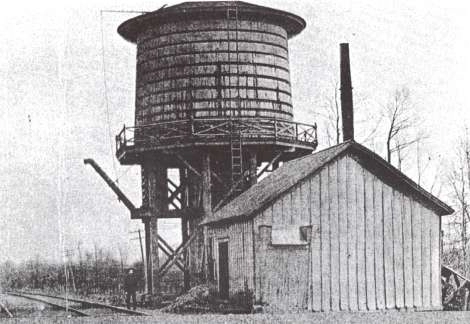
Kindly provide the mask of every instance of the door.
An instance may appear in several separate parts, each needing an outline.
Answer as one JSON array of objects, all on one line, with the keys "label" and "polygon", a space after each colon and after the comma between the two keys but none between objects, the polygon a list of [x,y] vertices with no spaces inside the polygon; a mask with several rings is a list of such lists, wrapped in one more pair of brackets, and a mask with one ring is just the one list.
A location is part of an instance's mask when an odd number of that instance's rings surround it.
[{"label": "door", "polygon": [[218,255],[219,271],[218,282],[220,297],[223,298],[228,299],[229,295],[229,276],[228,253],[228,242],[219,242],[218,247]]}]

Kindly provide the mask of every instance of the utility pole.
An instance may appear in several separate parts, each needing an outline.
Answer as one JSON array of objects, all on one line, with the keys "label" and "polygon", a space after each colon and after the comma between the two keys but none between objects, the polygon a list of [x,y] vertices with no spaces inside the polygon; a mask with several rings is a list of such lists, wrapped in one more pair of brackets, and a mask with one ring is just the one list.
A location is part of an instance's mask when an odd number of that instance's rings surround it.
[{"label": "utility pole", "polygon": [[141,229],[136,230],[138,231],[129,232],[132,234],[138,233],[138,238],[134,238],[130,240],[132,241],[135,240],[139,240],[140,245],[141,257],[143,267],[144,279],[145,283],[145,287],[147,287],[147,273],[146,268],[147,270],[146,261],[144,257],[144,253],[143,242],[142,238]]},{"label": "utility pole", "polygon": [[78,276],[79,288],[86,282],[86,278],[84,275],[83,264],[81,248],[82,240],[78,241],[77,247],[79,260],[79,274]]},{"label": "utility pole", "polygon": [[[70,277],[72,281],[72,288],[74,292],[76,292],[76,288],[74,275],[73,270],[73,265],[71,259],[72,258],[74,254],[74,250],[73,249],[69,249],[64,251],[64,255],[66,258],[66,278],[68,278],[68,273],[70,273]],[[67,264],[69,265],[67,268]]]},{"label": "utility pole", "polygon": [[95,242],[94,246],[95,262],[95,291],[98,292],[98,259],[98,255],[97,246]]}]

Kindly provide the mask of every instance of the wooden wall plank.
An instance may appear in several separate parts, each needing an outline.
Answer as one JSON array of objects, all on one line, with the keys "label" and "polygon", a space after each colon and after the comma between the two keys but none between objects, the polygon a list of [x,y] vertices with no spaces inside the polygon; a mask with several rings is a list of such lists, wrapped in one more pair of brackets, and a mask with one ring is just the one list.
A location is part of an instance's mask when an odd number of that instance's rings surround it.
[{"label": "wooden wall plank", "polygon": [[358,310],[358,295],[357,272],[357,218],[362,216],[362,214],[358,215],[357,216],[356,193],[358,186],[356,182],[356,163],[350,156],[347,160],[347,175],[346,180],[347,186],[346,190],[347,194],[347,214],[348,224],[347,228],[348,238],[348,278],[349,300],[349,306],[350,310],[354,311]]},{"label": "wooden wall plank", "polygon": [[329,197],[328,182],[329,184],[328,168],[326,168],[320,172],[321,190],[321,282],[322,290],[321,288],[322,300],[322,311],[329,311],[331,308],[331,293],[330,289],[331,285],[330,274],[330,222]]},{"label": "wooden wall plank", "polygon": [[320,176],[318,175],[311,179],[310,184],[311,219],[310,224],[312,225],[311,250],[311,285],[312,311],[321,311],[322,305],[322,276],[321,257],[322,253],[321,248],[322,248],[321,235],[321,197]]},{"label": "wooden wall plank", "polygon": [[370,172],[365,172],[365,212],[366,216],[365,220],[366,246],[366,282],[367,304],[369,310],[376,310],[375,282],[375,266],[374,243],[374,221],[375,217],[374,212],[374,191],[373,176]]},{"label": "wooden wall plank", "polygon": [[287,193],[282,196],[282,224],[285,225],[293,224],[292,213],[292,195],[291,193]]},{"label": "wooden wall plank", "polygon": [[423,207],[422,208],[422,266],[423,306],[424,309],[431,309],[431,260],[430,237],[430,232],[431,224],[430,226],[431,212],[427,208]]},{"label": "wooden wall plank", "polygon": [[[292,209],[291,220],[291,224],[294,224],[303,225],[302,220],[301,222],[302,217],[301,210],[305,208],[303,207],[309,207],[305,204],[302,204],[301,199],[301,184],[297,184],[294,188],[291,193],[291,199]],[[308,208],[307,211],[308,213]]]},{"label": "wooden wall plank", "polygon": [[[209,235],[214,241],[213,251],[216,263],[216,274],[218,273],[217,269],[218,265],[218,244],[221,239],[228,239],[229,247],[229,279],[230,281],[229,290],[231,294],[246,290],[253,290],[256,286],[255,293],[256,299],[262,299],[262,289],[263,279],[259,277],[254,278],[253,265],[254,260],[253,253],[253,249],[252,220],[213,228],[208,230]],[[264,257],[262,247],[259,245],[259,258],[258,267],[263,268],[262,262]]]},{"label": "wooden wall plank", "polygon": [[412,200],[411,203],[412,227],[413,246],[412,244],[413,252],[412,250],[413,257],[413,301],[415,307],[420,308],[423,306],[422,299],[422,250],[421,252],[422,246],[421,242],[422,240],[422,219],[421,206],[417,202]]},{"label": "wooden wall plank", "polygon": [[382,182],[376,177],[374,177],[374,203],[375,225],[375,244],[374,248],[375,254],[375,261],[376,295],[377,309],[385,309],[385,305],[384,266],[384,221],[382,189]]},{"label": "wooden wall plank", "polygon": [[339,304],[341,310],[349,310],[349,296],[348,273],[348,221],[349,221],[347,212],[348,208],[347,203],[347,169],[346,171],[348,157],[343,157],[337,161],[338,169],[337,177],[338,203],[338,223],[339,245],[339,293],[340,297]]},{"label": "wooden wall plank", "polygon": [[[311,215],[312,199],[310,195],[310,184],[311,180],[307,180],[300,183],[300,206],[299,211],[300,215],[299,224],[302,226],[308,226],[312,224],[311,219]],[[305,260],[304,260],[307,264],[307,288],[305,291],[305,299],[306,309],[310,311],[312,310],[312,281],[313,277],[312,272],[312,244],[313,234],[311,231],[310,244],[308,247],[308,252]],[[319,273],[319,269],[317,269],[317,273]],[[312,228],[313,231],[313,225]]]},{"label": "wooden wall plank", "polygon": [[356,193],[356,216],[357,222],[356,226],[357,240],[357,273],[358,305],[358,309],[362,311],[367,310],[366,276],[366,248],[365,225],[365,203],[364,199],[365,195],[364,177],[364,169],[357,163],[355,163],[355,171]]},{"label": "wooden wall plank", "polygon": [[262,290],[263,288],[261,279],[264,270],[263,266],[263,262],[262,239],[260,228],[260,220],[267,220],[267,210],[272,208],[270,206],[266,209],[259,215],[253,219],[254,244],[255,253],[253,262],[254,262],[255,271],[254,276],[254,285],[255,303],[262,303]]},{"label": "wooden wall plank", "polygon": [[384,184],[383,187],[383,199],[384,221],[384,265],[385,287],[385,299],[386,307],[390,309],[395,308],[395,294],[393,260],[394,260],[393,251],[393,222],[392,205],[393,197],[392,190],[389,186]]},{"label": "wooden wall plank", "polygon": [[[442,266],[442,260],[443,246],[442,247],[443,240],[442,242],[443,239],[442,234],[443,236],[442,227],[442,217],[439,217],[438,222],[439,243],[438,257],[439,261],[438,265],[438,269],[441,270]],[[440,279],[440,277],[438,281],[439,283],[439,288],[438,290],[439,294],[439,298],[440,304],[439,306],[442,310],[443,305],[442,304],[442,283]]]},{"label": "wooden wall plank", "polygon": [[413,257],[412,253],[413,249],[412,224],[411,209],[411,205],[410,198],[404,195],[402,200],[403,206],[403,234],[404,240],[403,244],[404,248],[404,277],[405,305],[407,308],[411,308],[414,306],[413,301]]},{"label": "wooden wall plank", "polygon": [[331,287],[331,310],[339,310],[340,300],[339,267],[340,269],[339,258],[339,227],[338,204],[338,161],[333,161],[328,165],[329,177],[329,187],[330,219],[330,242],[331,246],[330,257]]},{"label": "wooden wall plank", "polygon": [[395,291],[396,307],[400,308],[404,308],[404,287],[403,252],[404,249],[403,244],[403,219],[402,221],[403,213],[402,194],[394,189],[393,192],[393,203],[392,207],[393,221],[393,235],[394,239],[393,243],[394,255],[394,267],[395,287]]},{"label": "wooden wall plank", "polygon": [[273,206],[272,217],[272,224],[273,226],[278,225],[285,224],[283,217],[283,213],[282,208],[283,206],[282,199],[277,199],[279,200],[276,200]]},{"label": "wooden wall plank", "polygon": [[299,206],[300,206],[299,211],[300,215],[299,224],[301,226],[306,226],[311,225],[310,214],[311,216],[311,207],[310,200],[311,202],[310,191],[310,181],[305,181],[301,183],[300,188],[300,202]]},{"label": "wooden wall plank", "polygon": [[430,213],[430,227],[431,236],[430,234],[431,242],[430,246],[431,250],[431,304],[433,308],[437,308],[441,307],[440,290],[440,272],[439,261],[440,263],[439,249],[440,231],[439,216],[431,212]]}]

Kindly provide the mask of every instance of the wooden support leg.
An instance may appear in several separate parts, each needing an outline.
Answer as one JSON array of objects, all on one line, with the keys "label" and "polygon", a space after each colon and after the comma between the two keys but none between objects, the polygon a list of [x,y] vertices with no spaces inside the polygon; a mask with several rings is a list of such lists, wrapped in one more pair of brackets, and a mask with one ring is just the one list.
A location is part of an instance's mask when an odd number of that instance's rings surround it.
[{"label": "wooden support leg", "polygon": [[152,258],[153,260],[151,242],[150,237],[151,239],[150,226],[150,220],[148,219],[144,221],[145,237],[145,242],[146,258],[147,262],[146,263],[146,271],[147,285],[146,289],[148,294],[152,295],[153,293],[153,269]]},{"label": "wooden support leg", "polygon": [[251,186],[257,183],[257,156],[255,151],[248,151],[249,159],[249,164],[248,162],[249,168],[249,186]]},{"label": "wooden support leg", "polygon": [[[184,279],[184,290],[187,291],[190,289],[190,278],[188,253],[186,249],[183,253],[184,263],[184,269],[183,273]],[[181,222],[182,224],[182,241],[184,245],[187,241],[189,237],[188,232],[188,221],[186,218],[182,218]]]},{"label": "wooden support leg", "polygon": [[151,263],[152,267],[152,276],[153,278],[152,283],[153,295],[159,292],[160,283],[160,279],[158,275],[159,264],[158,241],[158,220],[156,217],[152,217],[150,221],[150,239],[152,259],[150,263]]},{"label": "wooden support leg", "polygon": [[147,262],[147,279],[148,283],[147,292],[150,294],[156,294],[159,290],[159,280],[158,273],[159,267],[158,246],[159,242],[158,235],[158,220],[157,215],[161,214],[168,210],[167,191],[167,174],[166,167],[157,160],[147,162],[144,166],[147,181],[146,181],[148,197],[148,206],[152,213],[150,219],[145,222],[145,235]]},{"label": "wooden support leg", "polygon": [[205,153],[202,160],[202,171],[201,176],[202,174],[202,208],[204,217],[208,216],[212,213],[212,209],[211,186],[211,176],[210,161],[210,157],[209,153]]},{"label": "wooden support leg", "polygon": [[[184,168],[180,168],[179,172],[180,176],[180,186],[183,186],[181,192],[181,203],[182,209],[188,207],[188,187],[187,185],[188,181],[187,170]],[[183,273],[184,291],[188,291],[190,288],[190,283],[189,262],[188,253],[186,249],[183,254],[183,266],[184,268]],[[182,244],[186,243],[189,237],[188,228],[188,220],[186,217],[182,217],[181,220],[182,240]]]},{"label": "wooden support leg", "polygon": [[[212,195],[211,172],[211,165],[210,156],[208,152],[203,156],[202,167],[202,202],[203,218],[210,216],[212,213]],[[202,279],[207,282],[207,276],[208,262],[206,246],[207,229],[205,227],[202,229],[200,229],[200,236],[197,240],[198,248],[202,260],[200,267],[200,272],[202,272]]]},{"label": "wooden support leg", "polygon": [[464,298],[463,306],[462,310],[465,311],[469,310],[468,309],[469,289],[465,289]]},{"label": "wooden support leg", "polygon": [[[189,208],[198,208],[200,200],[200,178],[196,177],[193,173],[188,172],[188,204]],[[193,277],[195,277],[197,270],[197,265],[198,257],[197,248],[194,241],[185,252],[186,256],[186,260],[187,270],[189,274]],[[197,228],[197,225],[195,217],[188,216],[186,220],[187,232],[188,237],[191,237]],[[194,285],[194,283],[190,282],[189,285]],[[188,274],[188,281],[190,280]],[[186,244],[187,240],[183,243]]]}]

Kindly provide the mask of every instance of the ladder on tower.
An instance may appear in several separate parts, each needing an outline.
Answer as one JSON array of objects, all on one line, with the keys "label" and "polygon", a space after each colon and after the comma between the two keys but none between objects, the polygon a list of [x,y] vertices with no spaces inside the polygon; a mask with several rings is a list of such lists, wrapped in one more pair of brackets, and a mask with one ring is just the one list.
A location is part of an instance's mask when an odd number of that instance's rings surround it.
[{"label": "ladder on tower", "polygon": [[[243,181],[241,181],[243,176],[243,163],[242,140],[241,131],[236,122],[234,123],[233,118],[235,115],[233,110],[231,110],[230,115],[231,124],[230,137],[231,165],[231,176],[232,186],[238,183],[237,187],[233,189],[236,196],[243,190]],[[231,68],[231,48],[230,25],[230,21],[235,21],[235,50],[236,58],[235,62],[236,68],[236,103],[237,117],[241,118],[240,78],[239,55],[238,39],[239,35],[239,14],[238,5],[236,2],[234,6],[229,6],[227,9],[227,30],[228,52],[229,74],[229,88],[232,87],[231,76],[232,73]]]},{"label": "ladder on tower", "polygon": [[243,160],[242,143],[241,132],[232,122],[232,127],[230,139],[231,157],[231,175],[232,185],[240,183],[235,190],[235,194],[239,194],[242,190],[241,179],[243,175]]}]

